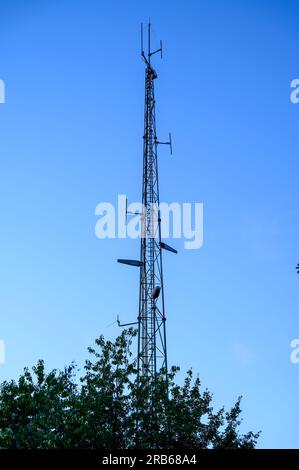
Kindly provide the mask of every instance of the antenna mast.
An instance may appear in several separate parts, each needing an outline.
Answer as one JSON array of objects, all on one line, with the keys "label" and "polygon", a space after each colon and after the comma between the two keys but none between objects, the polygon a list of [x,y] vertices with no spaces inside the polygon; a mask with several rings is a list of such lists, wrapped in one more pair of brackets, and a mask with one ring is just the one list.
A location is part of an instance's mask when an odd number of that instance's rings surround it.
[{"label": "antenna mast", "polygon": [[138,329],[138,354],[137,358],[138,376],[154,382],[158,372],[162,369],[166,381],[167,379],[167,359],[166,322],[162,260],[162,249],[176,253],[176,250],[161,241],[161,224],[158,169],[158,154],[157,150],[159,144],[168,144],[172,153],[171,134],[168,142],[159,142],[157,138],[155,106],[154,81],[158,76],[151,64],[151,57],[155,54],[160,52],[162,58],[162,42],[157,50],[151,51],[151,25],[149,21],[148,28],[148,51],[145,55],[143,44],[143,25],[141,25],[141,55],[145,63],[145,99],[144,122],[143,149],[142,207],[144,212],[140,215],[142,236],[141,234],[140,260],[118,260],[119,262],[140,267]]}]

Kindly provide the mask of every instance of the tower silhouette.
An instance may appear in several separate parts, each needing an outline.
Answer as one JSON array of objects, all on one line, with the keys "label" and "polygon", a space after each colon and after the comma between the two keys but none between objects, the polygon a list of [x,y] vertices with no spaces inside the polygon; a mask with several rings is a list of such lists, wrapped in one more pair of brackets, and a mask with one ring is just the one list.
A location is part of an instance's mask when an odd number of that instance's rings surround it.
[{"label": "tower silhouette", "polygon": [[[161,222],[158,169],[158,145],[163,144],[169,145],[172,154],[171,134],[169,134],[169,141],[165,142],[159,141],[157,137],[156,126],[155,98],[154,83],[158,76],[151,62],[152,56],[160,52],[162,59],[162,44],[160,40],[160,47],[152,52],[151,48],[151,25],[149,21],[147,38],[148,46],[146,55],[143,46],[143,26],[141,26],[141,54],[145,64],[145,97],[144,120],[143,151],[142,203],[142,212],[138,214],[141,220],[140,260],[119,259],[118,262],[140,268],[139,300],[138,325],[138,351],[137,360],[138,376],[154,380],[160,369],[167,380],[167,358],[166,321],[162,258],[162,251],[166,250],[177,254],[177,251],[161,241]],[[122,325],[118,322],[120,326],[130,325],[135,323]],[[126,210],[127,214],[131,213]]]}]

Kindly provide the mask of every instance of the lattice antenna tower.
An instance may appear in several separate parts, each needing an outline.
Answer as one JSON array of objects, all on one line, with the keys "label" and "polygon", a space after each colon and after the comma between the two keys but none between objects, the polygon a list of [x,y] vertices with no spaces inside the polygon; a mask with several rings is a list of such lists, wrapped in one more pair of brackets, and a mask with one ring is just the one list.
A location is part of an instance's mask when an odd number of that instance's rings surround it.
[{"label": "lattice antenna tower", "polygon": [[158,141],[156,129],[156,121],[154,83],[158,76],[152,65],[152,56],[159,53],[162,59],[162,40],[159,49],[151,50],[151,24],[149,20],[147,31],[147,53],[144,52],[143,25],[141,25],[141,55],[145,65],[145,98],[144,121],[143,150],[142,201],[142,213],[130,212],[126,209],[126,217],[133,214],[139,216],[141,220],[140,260],[119,259],[118,262],[140,268],[139,297],[139,308],[137,322],[121,325],[118,319],[119,326],[138,325],[138,351],[137,360],[138,376],[155,381],[157,373],[162,370],[167,381],[167,356],[166,323],[162,258],[162,251],[166,250],[174,253],[178,251],[161,241],[161,222],[158,168],[158,146],[162,144],[168,145],[172,155],[172,143],[171,136],[169,132],[169,141]]}]

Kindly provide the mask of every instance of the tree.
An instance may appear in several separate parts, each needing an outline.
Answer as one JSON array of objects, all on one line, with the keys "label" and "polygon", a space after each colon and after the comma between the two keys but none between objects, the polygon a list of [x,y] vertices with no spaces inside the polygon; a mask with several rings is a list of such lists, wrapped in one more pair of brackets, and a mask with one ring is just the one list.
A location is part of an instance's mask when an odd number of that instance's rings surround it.
[{"label": "tree", "polygon": [[31,373],[27,367],[17,381],[3,382],[0,386],[0,448],[66,448],[115,449],[138,448],[173,449],[180,447],[187,449],[218,448],[255,448],[259,433],[250,432],[244,435],[239,433],[241,397],[229,412],[225,412],[224,408],[214,412],[212,405],[212,394],[207,390],[202,390],[199,378],[193,378],[192,370],[188,371],[183,385],[175,384],[175,378],[179,369],[173,366],[168,375],[168,384],[163,379],[163,371],[158,375],[155,383],[149,383],[141,378],[138,383],[136,365],[132,360],[131,343],[137,331],[130,329],[124,331],[114,342],[106,341],[101,335],[95,342],[96,348],[89,348],[90,358],[86,361],[84,374],[78,382],[75,375],[76,367],[73,363],[62,371],[54,370],[46,374],[44,361],[39,361]]}]

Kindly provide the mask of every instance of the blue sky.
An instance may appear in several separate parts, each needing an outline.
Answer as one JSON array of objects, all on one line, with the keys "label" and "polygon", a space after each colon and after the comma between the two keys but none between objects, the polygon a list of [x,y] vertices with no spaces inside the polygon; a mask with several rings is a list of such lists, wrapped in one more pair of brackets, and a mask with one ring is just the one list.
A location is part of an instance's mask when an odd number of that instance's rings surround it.
[{"label": "blue sky", "polygon": [[174,146],[173,159],[163,147],[160,152],[160,195],[164,202],[204,202],[204,246],[198,250],[184,250],[182,239],[171,243],[180,251],[177,257],[166,252],[164,258],[169,363],[178,364],[185,370],[191,365],[215,396],[215,406],[231,406],[239,395],[243,395],[244,430],[262,430],[259,447],[298,447],[298,404],[299,366],[290,362],[290,341],[298,336],[299,279],[294,268],[298,260],[298,140],[299,106],[290,102],[290,82],[299,76],[298,46],[299,38],[299,3],[294,1],[122,1],[100,2],[91,0],[35,1],[0,1],[0,77],[6,84],[6,103],[0,105],[0,199],[1,221],[0,305],[1,319],[0,338],[6,342],[6,363],[0,366],[0,380],[17,377],[25,367],[44,357],[49,368],[63,366],[73,360],[83,364],[87,348],[100,333],[111,339],[119,332],[113,323],[118,313],[125,320],[135,321],[138,304],[138,271],[116,264],[117,257],[137,258],[139,251],[138,240],[98,240],[95,236],[95,207],[101,201],[116,202],[118,194],[127,194],[130,201],[139,200],[141,191],[144,79],[144,67],[139,56],[140,22],[152,18],[154,42],[163,39],[164,57],[155,61],[159,77],[156,83],[158,135],[163,140],[172,131]]}]

